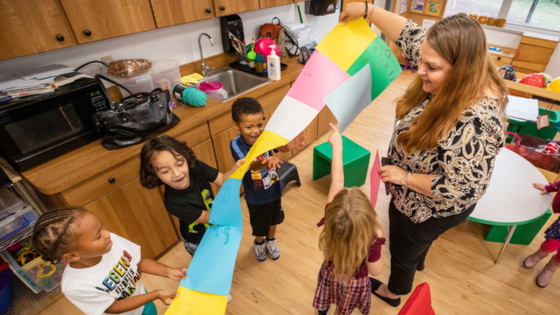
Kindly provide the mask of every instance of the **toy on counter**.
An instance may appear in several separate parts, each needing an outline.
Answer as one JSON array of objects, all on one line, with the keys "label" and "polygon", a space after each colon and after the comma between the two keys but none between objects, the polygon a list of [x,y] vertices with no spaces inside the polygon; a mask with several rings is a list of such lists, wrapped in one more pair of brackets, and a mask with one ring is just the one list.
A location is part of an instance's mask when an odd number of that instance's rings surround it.
[{"label": "toy on counter", "polygon": [[559,77],[554,80],[551,81],[548,86],[548,89],[552,91],[560,93],[560,77]]},{"label": "toy on counter", "polygon": [[260,54],[266,56],[270,55],[270,53],[272,49],[270,46],[274,46],[274,50],[276,53],[276,55],[280,57],[279,48],[278,46],[272,39],[268,38],[262,38],[258,40],[257,40],[255,44],[255,48],[254,49],[255,53]]},{"label": "toy on counter", "polygon": [[506,66],[502,66],[499,70],[500,73],[504,79],[516,82],[517,80],[515,73],[515,69],[510,65],[504,65]]},{"label": "toy on counter", "polygon": [[534,86],[540,88],[547,88],[549,79],[549,76],[543,73],[538,73],[540,74],[530,74],[521,79],[519,83],[522,83],[528,85]]}]

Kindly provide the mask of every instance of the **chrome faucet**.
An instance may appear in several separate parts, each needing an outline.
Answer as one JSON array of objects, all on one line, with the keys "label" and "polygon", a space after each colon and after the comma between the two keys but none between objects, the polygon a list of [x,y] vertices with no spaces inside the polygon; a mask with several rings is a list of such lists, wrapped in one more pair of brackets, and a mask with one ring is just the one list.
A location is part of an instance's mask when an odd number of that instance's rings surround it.
[{"label": "chrome faucet", "polygon": [[207,76],[208,70],[215,69],[215,68],[207,66],[205,63],[201,44],[201,40],[203,36],[204,36],[208,37],[212,45],[213,46],[214,46],[214,42],[210,35],[209,35],[205,33],[201,33],[199,36],[198,41],[200,51],[201,59],[201,64],[203,75],[205,78]]}]

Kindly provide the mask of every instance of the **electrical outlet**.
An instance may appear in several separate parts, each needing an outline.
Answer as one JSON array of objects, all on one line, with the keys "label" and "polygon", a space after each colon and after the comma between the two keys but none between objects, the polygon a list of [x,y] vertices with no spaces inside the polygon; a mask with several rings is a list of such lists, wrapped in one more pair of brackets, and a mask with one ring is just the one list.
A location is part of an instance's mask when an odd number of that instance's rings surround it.
[{"label": "electrical outlet", "polygon": [[103,57],[100,58],[102,62],[106,63],[104,64],[110,64],[108,63],[113,62],[113,57],[110,55]]}]

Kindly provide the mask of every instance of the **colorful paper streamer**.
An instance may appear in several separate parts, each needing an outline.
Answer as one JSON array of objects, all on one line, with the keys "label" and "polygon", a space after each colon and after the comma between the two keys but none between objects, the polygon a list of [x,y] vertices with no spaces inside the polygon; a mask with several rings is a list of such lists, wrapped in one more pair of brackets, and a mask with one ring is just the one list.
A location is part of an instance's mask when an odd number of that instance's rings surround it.
[{"label": "colorful paper streamer", "polygon": [[225,313],[227,297],[230,292],[235,263],[241,239],[243,222],[241,211],[239,194],[242,178],[253,160],[265,152],[286,145],[309,125],[326,103],[344,128],[388,86],[401,71],[396,60],[388,47],[371,29],[362,18],[334,28],[317,47],[317,49],[268,123],[266,129],[260,136],[247,155],[245,163],[226,181],[215,198],[209,220],[212,225],[205,234],[187,272],[188,279],[182,281],[178,290],[179,295],[173,302],[165,314],[170,315],[198,314],[213,315],[221,315]]}]

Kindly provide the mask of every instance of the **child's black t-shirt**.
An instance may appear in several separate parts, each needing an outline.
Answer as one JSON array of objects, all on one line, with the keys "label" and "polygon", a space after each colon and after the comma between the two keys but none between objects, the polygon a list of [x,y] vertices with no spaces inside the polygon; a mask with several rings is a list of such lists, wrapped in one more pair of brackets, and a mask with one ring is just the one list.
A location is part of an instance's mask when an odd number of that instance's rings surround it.
[{"label": "child's black t-shirt", "polygon": [[169,213],[180,219],[180,231],[183,238],[189,242],[199,244],[208,227],[208,224],[200,224],[195,221],[202,215],[203,211],[210,211],[214,197],[210,183],[215,181],[219,173],[219,171],[198,160],[196,166],[189,170],[190,184],[188,188],[183,190],[176,190],[166,185],[165,190],[165,206]]}]

